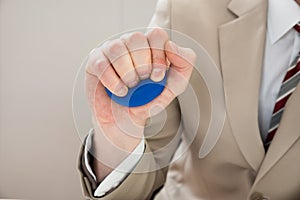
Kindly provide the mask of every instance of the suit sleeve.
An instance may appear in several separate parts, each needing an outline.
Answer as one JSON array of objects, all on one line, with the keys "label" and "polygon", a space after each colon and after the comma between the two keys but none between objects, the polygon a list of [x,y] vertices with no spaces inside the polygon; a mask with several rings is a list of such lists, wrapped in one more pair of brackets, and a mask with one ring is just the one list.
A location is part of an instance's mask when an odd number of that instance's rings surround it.
[{"label": "suit sleeve", "polygon": [[149,27],[159,27],[169,29],[171,29],[171,0],[158,0],[155,13],[154,14],[148,26]]},{"label": "suit sleeve", "polygon": [[109,200],[140,200],[151,199],[158,190],[163,186],[168,168],[168,166],[180,142],[181,130],[180,120],[181,121],[179,104],[176,98],[166,109],[165,111],[155,116],[148,120],[148,125],[145,130],[145,151],[141,159],[132,172],[125,178],[121,184],[104,196],[100,197],[94,197],[93,194],[95,188],[97,187],[90,177],[88,177],[82,157],[82,151],[80,156],[79,169],[81,177],[83,191],[86,198],[90,199]]}]

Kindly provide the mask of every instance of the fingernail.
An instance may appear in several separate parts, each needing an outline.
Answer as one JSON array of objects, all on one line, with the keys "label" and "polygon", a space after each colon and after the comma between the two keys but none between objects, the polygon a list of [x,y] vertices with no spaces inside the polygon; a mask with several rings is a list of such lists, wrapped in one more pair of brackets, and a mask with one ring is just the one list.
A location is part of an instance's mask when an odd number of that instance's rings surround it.
[{"label": "fingernail", "polygon": [[154,68],[151,75],[151,79],[156,82],[158,82],[162,80],[164,78],[165,72],[163,69],[159,68]]},{"label": "fingernail", "polygon": [[125,96],[127,94],[128,88],[125,86],[121,87],[117,92],[117,95],[121,97]]}]

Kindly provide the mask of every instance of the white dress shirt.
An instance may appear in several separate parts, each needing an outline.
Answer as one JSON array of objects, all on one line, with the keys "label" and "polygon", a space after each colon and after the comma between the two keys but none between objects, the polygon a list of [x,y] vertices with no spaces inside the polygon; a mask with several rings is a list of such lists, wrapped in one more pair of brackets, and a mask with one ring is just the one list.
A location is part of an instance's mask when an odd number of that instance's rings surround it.
[{"label": "white dress shirt", "polygon": [[[127,177],[128,173],[132,171],[139,161],[142,156],[144,152],[145,147],[144,140],[142,140],[128,157],[124,160],[99,184],[94,193],[94,196],[99,197],[103,196],[109,191],[114,188],[115,188]],[[88,151],[90,151],[92,147],[92,142],[94,131],[95,130],[91,129],[86,139],[86,141],[84,151],[84,163],[86,167],[86,168],[94,180],[96,181],[96,177],[90,165],[88,155]]]},{"label": "white dress shirt", "polygon": [[292,27],[300,21],[300,6],[293,0],[269,0],[268,9],[267,31],[265,48],[264,63],[263,67],[259,100],[259,123],[262,139],[265,141],[268,131],[277,96],[286,73],[291,64],[297,56],[300,50],[300,37],[298,32]]},{"label": "white dress shirt", "polygon": [[[300,51],[300,35],[292,27],[300,21],[300,6],[293,0],[269,0],[268,11],[267,31],[265,48],[264,63],[262,73],[259,103],[259,114],[258,118],[262,138],[264,141],[267,135],[275,102],[283,79],[287,70]],[[116,169],[104,179],[94,192],[94,196],[99,197],[105,195],[105,193],[118,186],[126,177],[128,173],[120,171]],[[134,153],[129,156],[120,164],[122,166],[126,164],[128,171],[132,171],[140,159],[144,151],[144,140],[135,148]],[[91,175],[96,181],[96,178],[90,165],[88,162],[87,153],[91,147],[91,143],[93,131],[91,131],[88,136],[86,141],[84,157],[86,167]],[[166,21],[170,21],[168,18]]]}]

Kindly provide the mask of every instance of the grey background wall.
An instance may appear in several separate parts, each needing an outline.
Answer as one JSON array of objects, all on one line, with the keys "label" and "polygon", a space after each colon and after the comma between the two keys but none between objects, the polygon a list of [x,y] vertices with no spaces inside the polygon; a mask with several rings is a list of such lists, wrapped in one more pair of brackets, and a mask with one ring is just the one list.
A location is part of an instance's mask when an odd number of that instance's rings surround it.
[{"label": "grey background wall", "polygon": [[77,169],[77,155],[81,144],[73,123],[71,102],[73,82],[79,66],[90,50],[99,42],[114,34],[128,29],[147,25],[155,8],[155,0],[61,0],[0,0],[0,198],[52,200],[57,199],[83,199]]}]

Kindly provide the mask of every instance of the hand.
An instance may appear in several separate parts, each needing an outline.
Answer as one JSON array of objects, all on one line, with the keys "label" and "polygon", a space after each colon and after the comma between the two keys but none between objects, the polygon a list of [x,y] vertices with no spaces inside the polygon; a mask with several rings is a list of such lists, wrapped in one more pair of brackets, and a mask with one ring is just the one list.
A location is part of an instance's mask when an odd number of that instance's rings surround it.
[{"label": "hand", "polygon": [[[191,75],[196,57],[195,53],[190,49],[180,47],[173,42],[169,41],[167,33],[163,29],[155,28],[145,35],[137,32],[124,35],[120,38],[106,43],[92,51],[88,60],[86,71],[86,89],[88,101],[94,116],[94,128],[103,133],[115,145],[120,148],[131,152],[139,142],[142,137],[144,128],[146,121],[149,117],[158,113],[168,106],[172,101],[186,89],[189,79]],[[142,106],[129,108],[120,105],[112,101],[108,96],[104,88],[108,88],[114,94],[120,96],[125,96],[130,88],[136,86],[140,80],[150,78],[156,82],[162,81],[168,69],[168,74],[166,87],[160,95],[148,104]]]},{"label": "hand", "polygon": [[[185,90],[192,71],[196,56],[192,50],[187,48],[181,48],[174,43],[168,40],[168,35],[164,30],[156,28],[145,35],[138,32],[124,35],[119,39],[107,42],[103,45],[92,52],[90,56],[86,70],[86,80],[88,100],[99,124],[114,125],[117,123],[115,114],[120,113],[129,115],[134,124],[143,126],[150,115],[149,110],[155,108],[157,109],[150,114],[156,114],[166,107],[172,100]],[[154,100],[144,106],[129,108],[118,105],[109,98],[104,90],[104,86],[117,96],[125,96],[129,88],[136,86],[140,80],[146,79],[150,77],[153,81],[160,82],[164,77],[170,61],[170,67],[165,90]]]}]

